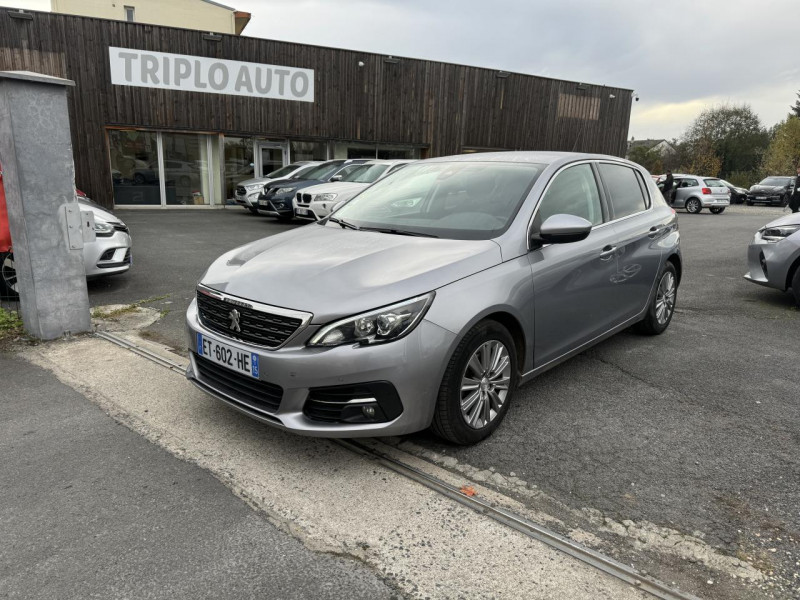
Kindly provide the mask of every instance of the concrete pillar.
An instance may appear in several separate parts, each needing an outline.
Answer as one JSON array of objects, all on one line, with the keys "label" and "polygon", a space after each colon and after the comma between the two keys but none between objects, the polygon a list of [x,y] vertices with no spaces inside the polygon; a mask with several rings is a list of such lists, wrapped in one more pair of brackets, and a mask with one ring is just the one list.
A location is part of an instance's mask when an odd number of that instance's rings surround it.
[{"label": "concrete pillar", "polygon": [[66,86],[75,86],[72,81],[30,72],[0,72],[0,160],[4,173],[4,185],[19,288],[21,317],[25,328],[29,334],[42,339],[55,339],[65,334],[89,331],[91,326],[83,253],[82,226],[79,207],[75,197],[75,179],[66,94]]}]

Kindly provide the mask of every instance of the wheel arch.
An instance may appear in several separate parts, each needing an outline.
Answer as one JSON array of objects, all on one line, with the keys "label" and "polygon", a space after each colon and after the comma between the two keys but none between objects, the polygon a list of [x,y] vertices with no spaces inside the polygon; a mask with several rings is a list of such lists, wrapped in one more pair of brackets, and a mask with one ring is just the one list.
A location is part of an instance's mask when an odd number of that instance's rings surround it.
[{"label": "wheel arch", "polygon": [[680,284],[682,277],[682,262],[681,257],[676,253],[672,253],[667,259],[667,261],[672,263],[676,271],[678,285]]},{"label": "wheel arch", "polygon": [[517,367],[520,373],[524,372],[526,355],[526,337],[522,326],[515,316],[508,312],[502,311],[496,311],[482,317],[479,322],[490,320],[497,322],[505,327],[511,335],[514,341],[517,358]]},{"label": "wheel arch", "polygon": [[791,288],[792,280],[797,270],[800,269],[800,252],[795,258],[793,262],[787,271],[787,274],[784,287],[784,291]]}]

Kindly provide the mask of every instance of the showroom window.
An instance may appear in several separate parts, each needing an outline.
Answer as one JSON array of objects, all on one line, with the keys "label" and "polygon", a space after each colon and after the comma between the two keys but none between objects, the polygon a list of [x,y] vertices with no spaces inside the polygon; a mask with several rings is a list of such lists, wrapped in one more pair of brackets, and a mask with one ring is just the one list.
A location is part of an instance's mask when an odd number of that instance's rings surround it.
[{"label": "showroom window", "polygon": [[224,136],[223,141],[224,165],[224,198],[233,199],[236,185],[241,181],[254,178],[255,176],[254,166],[253,139],[249,137],[232,137]]},{"label": "showroom window", "polygon": [[359,158],[393,160],[396,159],[418,159],[420,156],[420,149],[411,147],[395,145],[381,144],[369,144],[353,142],[338,142],[334,144],[334,159],[346,158],[347,159],[354,159]]},{"label": "showroom window", "polygon": [[323,161],[327,159],[328,153],[328,144],[324,142],[298,141],[291,141],[291,162],[306,161]]},{"label": "showroom window", "polygon": [[218,136],[193,133],[182,133],[129,130],[109,130],[108,134],[111,169],[115,205],[200,206],[212,204],[220,196],[221,183],[219,175],[221,171]]}]

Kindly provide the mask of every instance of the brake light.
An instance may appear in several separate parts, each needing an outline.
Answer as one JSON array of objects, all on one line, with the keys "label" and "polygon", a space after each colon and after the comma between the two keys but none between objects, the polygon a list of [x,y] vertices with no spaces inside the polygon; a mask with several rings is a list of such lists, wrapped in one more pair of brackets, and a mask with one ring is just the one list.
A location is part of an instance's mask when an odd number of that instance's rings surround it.
[{"label": "brake light", "polygon": [[85,193],[83,191],[76,189],[76,195],[80,197],[85,198],[87,197]]},{"label": "brake light", "polygon": [[704,187],[701,191],[703,195],[711,195],[712,193],[711,189],[709,188]]}]

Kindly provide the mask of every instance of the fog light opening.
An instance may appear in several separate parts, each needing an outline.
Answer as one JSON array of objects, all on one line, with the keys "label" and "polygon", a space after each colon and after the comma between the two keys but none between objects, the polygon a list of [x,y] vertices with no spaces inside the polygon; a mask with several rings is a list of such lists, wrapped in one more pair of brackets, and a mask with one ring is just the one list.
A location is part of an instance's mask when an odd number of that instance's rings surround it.
[{"label": "fog light opening", "polygon": [[768,269],[765,257],[763,251],[761,251],[759,257],[760,265],[764,274],[765,277],[768,277]]},{"label": "fog light opening", "polygon": [[374,419],[376,413],[375,408],[374,406],[363,406],[362,408],[362,412],[365,417],[369,419]]}]

